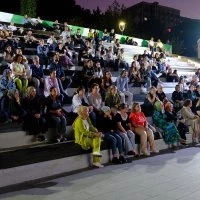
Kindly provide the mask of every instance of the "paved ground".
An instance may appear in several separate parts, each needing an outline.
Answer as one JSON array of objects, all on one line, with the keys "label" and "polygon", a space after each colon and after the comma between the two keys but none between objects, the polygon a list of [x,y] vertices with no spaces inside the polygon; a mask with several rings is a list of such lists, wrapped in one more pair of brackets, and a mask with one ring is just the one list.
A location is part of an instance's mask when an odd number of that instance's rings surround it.
[{"label": "paved ground", "polygon": [[120,200],[186,200],[190,199],[193,200],[200,200],[200,147],[192,147],[176,151],[175,153],[167,153],[148,158],[132,161],[134,162],[122,165],[113,165],[107,166],[101,169],[93,169],[76,174],[53,180],[36,185],[28,189],[12,192],[6,194],[0,195],[0,199],[9,200],[41,200],[45,199],[54,200]]}]

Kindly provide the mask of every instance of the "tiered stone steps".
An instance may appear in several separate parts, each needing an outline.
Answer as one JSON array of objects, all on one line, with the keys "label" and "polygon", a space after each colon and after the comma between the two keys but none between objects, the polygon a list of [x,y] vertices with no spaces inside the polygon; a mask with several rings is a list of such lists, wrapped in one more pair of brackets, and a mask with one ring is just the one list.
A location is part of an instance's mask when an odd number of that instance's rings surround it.
[{"label": "tiered stone steps", "polygon": [[[78,170],[91,168],[91,161],[92,157],[90,151],[85,151],[81,150],[79,146],[75,145],[72,141],[67,143],[46,145],[42,145],[27,147],[24,149],[13,149],[0,152],[0,186],[1,190],[9,186],[14,186],[17,184],[22,184],[26,185],[28,181],[29,183],[38,182],[45,179],[50,179],[54,177],[59,175],[61,176],[67,173],[72,173]],[[175,153],[175,151],[168,149],[168,145],[166,145],[162,139],[160,139],[155,141],[157,146],[160,150],[160,154],[165,153]],[[102,159],[102,163],[107,164],[110,162],[111,152],[102,147],[101,154],[103,155]],[[190,143],[188,147],[193,146],[191,143],[192,139],[191,134],[187,135],[188,141]],[[133,165],[134,163],[135,157],[133,160]],[[179,148],[185,148],[184,146]],[[146,158],[141,156],[140,158]]]},{"label": "tiered stone steps", "polygon": [[[0,188],[16,184],[23,183],[27,181],[32,181],[47,177],[48,177],[89,167],[91,163],[91,156],[90,152],[81,151],[80,148],[75,145],[73,141],[70,141],[66,143],[54,144],[46,144],[37,142],[33,142],[33,136],[28,135],[18,127],[13,128],[14,131],[3,129],[0,125]],[[185,60],[180,57],[168,57],[167,60],[173,69],[178,69],[178,75],[185,75],[191,77],[199,66],[195,63]],[[147,48],[133,46],[121,45],[125,49],[127,61],[131,63],[134,54],[142,54]],[[140,94],[140,87],[130,87],[130,90],[133,94],[133,100],[142,102],[145,96]],[[171,94],[174,90],[176,83],[167,83],[163,82],[162,84],[165,92],[170,99]],[[103,163],[108,163],[110,158],[110,152],[104,148],[101,153],[103,154]],[[156,140],[156,144],[160,150],[166,150],[168,147],[161,138],[160,140]],[[69,88],[67,91],[70,96],[72,96],[76,90],[76,88]],[[188,141],[190,144],[192,141],[191,134],[187,135]],[[68,131],[71,135],[72,127],[68,125]],[[114,80],[120,74],[118,72],[114,74]],[[65,107],[70,111],[70,105]],[[105,45],[111,45],[110,43]]]}]

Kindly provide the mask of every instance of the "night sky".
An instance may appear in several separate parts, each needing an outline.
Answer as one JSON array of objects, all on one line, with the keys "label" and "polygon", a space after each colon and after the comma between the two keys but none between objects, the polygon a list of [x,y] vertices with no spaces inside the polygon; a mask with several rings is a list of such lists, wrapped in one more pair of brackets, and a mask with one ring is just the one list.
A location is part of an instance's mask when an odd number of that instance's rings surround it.
[{"label": "night sky", "polygon": [[[181,16],[190,18],[195,19],[200,19],[200,15],[199,11],[200,5],[200,0],[153,0],[155,1],[149,0],[143,0],[143,1],[147,2],[151,2],[151,3],[156,1],[159,2],[160,5],[171,7],[177,9],[179,9],[181,12]],[[105,11],[109,5],[111,5],[114,0],[76,0],[76,3],[82,7],[85,8],[90,9],[94,9],[98,6],[103,11]],[[120,4],[124,4],[127,7],[131,6],[142,1],[142,0],[117,0]]]}]

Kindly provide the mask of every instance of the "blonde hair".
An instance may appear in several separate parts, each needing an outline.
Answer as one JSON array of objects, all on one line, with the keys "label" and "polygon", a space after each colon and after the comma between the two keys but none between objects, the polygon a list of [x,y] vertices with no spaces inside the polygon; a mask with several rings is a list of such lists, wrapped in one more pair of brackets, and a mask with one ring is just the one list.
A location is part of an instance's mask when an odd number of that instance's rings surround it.
[{"label": "blonde hair", "polygon": [[131,112],[134,112],[135,111],[135,107],[141,104],[138,103],[140,102],[134,102],[132,106]]},{"label": "blonde hair", "polygon": [[89,108],[86,106],[82,106],[81,104],[78,108],[77,112],[79,116],[83,116],[82,115],[84,111],[85,110]]},{"label": "blonde hair", "polygon": [[26,92],[26,96],[29,97],[30,97],[33,90],[35,90],[35,87],[31,86],[27,88]]}]

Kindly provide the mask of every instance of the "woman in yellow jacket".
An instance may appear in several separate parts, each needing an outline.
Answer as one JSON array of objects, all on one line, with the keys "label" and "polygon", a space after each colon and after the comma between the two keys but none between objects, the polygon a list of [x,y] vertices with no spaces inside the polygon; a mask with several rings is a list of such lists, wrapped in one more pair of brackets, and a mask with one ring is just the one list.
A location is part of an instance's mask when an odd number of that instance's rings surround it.
[{"label": "woman in yellow jacket", "polygon": [[102,132],[98,132],[98,131],[92,124],[89,117],[89,108],[85,106],[79,106],[78,111],[78,116],[76,119],[73,124],[73,127],[75,135],[75,143],[79,144],[82,148],[82,149],[87,150],[91,148],[92,148],[93,162],[93,166],[99,167],[103,167],[103,166],[100,162],[100,157],[102,157],[102,155],[100,153],[100,149],[102,134]]}]

